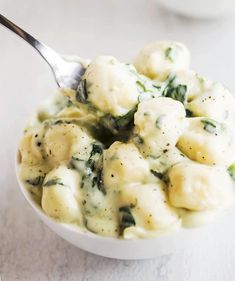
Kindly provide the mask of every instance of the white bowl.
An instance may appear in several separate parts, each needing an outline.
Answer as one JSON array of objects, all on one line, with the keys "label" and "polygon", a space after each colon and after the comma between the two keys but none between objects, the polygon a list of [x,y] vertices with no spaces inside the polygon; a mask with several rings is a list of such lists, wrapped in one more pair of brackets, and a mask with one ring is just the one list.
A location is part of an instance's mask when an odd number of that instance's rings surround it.
[{"label": "white bowl", "polygon": [[214,18],[228,15],[235,14],[235,1],[233,0],[196,0],[198,1],[192,0],[155,0],[163,6],[176,12],[180,14],[181,14],[192,17],[207,18]]},{"label": "white bowl", "polygon": [[226,239],[226,236],[231,227],[231,223],[234,219],[235,213],[234,209],[225,216],[224,219],[208,225],[196,228],[183,228],[176,232],[159,237],[150,239],[126,240],[99,236],[88,231],[82,231],[80,228],[66,224],[60,223],[47,216],[43,211],[32,199],[29,193],[21,182],[18,176],[18,164],[16,164],[16,172],[19,185],[24,196],[32,208],[44,223],[62,238],[79,248],[94,254],[110,258],[131,260],[142,259],[147,259],[156,257],[160,255],[164,255],[173,253],[184,248],[189,249],[193,247],[199,248],[203,245],[207,246],[207,241],[216,240],[212,243],[218,244],[220,240]]}]

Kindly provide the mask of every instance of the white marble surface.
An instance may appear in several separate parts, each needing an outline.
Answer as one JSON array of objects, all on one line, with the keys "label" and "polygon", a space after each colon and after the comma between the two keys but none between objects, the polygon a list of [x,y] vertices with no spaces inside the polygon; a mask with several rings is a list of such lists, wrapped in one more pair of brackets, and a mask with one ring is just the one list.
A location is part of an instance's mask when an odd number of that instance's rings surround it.
[{"label": "white marble surface", "polygon": [[[215,232],[210,242],[206,241],[199,248],[194,247],[149,261],[116,261],[91,255],[73,247],[58,237],[39,221],[24,200],[17,185],[14,170],[14,154],[24,121],[36,105],[46,97],[47,93],[55,88],[52,76],[47,66],[34,51],[14,35],[0,27],[0,191],[0,275],[3,281],[69,280],[94,281],[124,281],[128,280],[185,281],[235,281],[235,245],[233,241],[235,234],[234,222],[231,222],[231,229],[226,229],[229,234],[217,239]],[[18,1],[0,0],[0,11],[42,40],[62,53],[74,53],[86,57],[93,57],[99,54],[112,54],[123,60],[130,60],[142,45],[149,41],[163,38],[174,39],[185,42],[191,49],[194,69],[214,79],[221,81],[235,93],[235,38],[234,33],[235,19],[230,19],[202,22],[179,17],[158,8],[152,0],[85,0],[42,0],[38,1],[22,0]]]}]

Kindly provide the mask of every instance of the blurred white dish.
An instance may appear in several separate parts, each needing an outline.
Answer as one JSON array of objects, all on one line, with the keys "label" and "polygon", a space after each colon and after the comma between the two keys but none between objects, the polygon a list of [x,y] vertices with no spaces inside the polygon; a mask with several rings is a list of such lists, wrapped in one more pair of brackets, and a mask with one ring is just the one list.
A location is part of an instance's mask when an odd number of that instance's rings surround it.
[{"label": "blurred white dish", "polygon": [[233,0],[196,0],[198,1],[190,0],[155,0],[163,6],[172,10],[180,14],[192,17],[207,18],[214,18],[228,15],[235,14],[235,1]]},{"label": "blurred white dish", "polygon": [[214,239],[215,243],[226,236],[231,226],[231,221],[233,220],[235,213],[234,209],[225,217],[223,221],[219,220],[214,223],[197,228],[188,228],[181,229],[181,231],[150,239],[126,240],[104,237],[92,233],[87,231],[82,231],[76,226],[60,223],[48,217],[36,203],[31,199],[30,195],[21,182],[18,176],[18,165],[16,162],[16,174],[21,191],[29,204],[43,222],[51,229],[61,237],[72,244],[81,249],[94,254],[110,258],[128,260],[148,259],[163,255],[170,254],[183,249],[197,248],[205,244],[205,241],[210,241]]}]

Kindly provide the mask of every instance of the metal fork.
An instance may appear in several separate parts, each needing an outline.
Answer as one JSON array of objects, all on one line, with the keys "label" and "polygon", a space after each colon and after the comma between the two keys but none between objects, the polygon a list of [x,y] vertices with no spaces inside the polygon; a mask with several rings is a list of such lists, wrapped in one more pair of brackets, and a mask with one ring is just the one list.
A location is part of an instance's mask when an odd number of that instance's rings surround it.
[{"label": "metal fork", "polygon": [[40,42],[32,36],[13,23],[4,16],[0,14],[0,23],[4,26],[12,31],[18,35],[38,51],[38,52],[44,59],[49,65],[54,75],[56,82],[60,88],[70,88],[76,90],[83,74],[84,74],[85,70],[81,64],[77,62],[70,62],[66,60],[60,55],[56,52],[47,46]]}]

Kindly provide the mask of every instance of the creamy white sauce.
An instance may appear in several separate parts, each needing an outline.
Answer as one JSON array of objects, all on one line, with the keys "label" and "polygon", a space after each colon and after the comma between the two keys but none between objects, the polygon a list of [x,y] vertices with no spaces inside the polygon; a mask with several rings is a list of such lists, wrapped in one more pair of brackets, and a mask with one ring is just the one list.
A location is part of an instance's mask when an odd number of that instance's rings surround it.
[{"label": "creamy white sauce", "polygon": [[148,45],[139,53],[134,63],[135,67],[118,62],[114,57],[101,56],[92,61],[83,60],[86,70],[77,92],[67,89],[61,90],[54,98],[41,106],[34,119],[29,122],[19,146],[19,173],[22,181],[34,200],[40,205],[46,214],[60,222],[70,224],[104,236],[118,237],[126,239],[155,237],[185,227],[194,227],[213,221],[233,205],[235,196],[234,189],[235,167],[231,165],[235,162],[235,146],[233,125],[235,120],[235,98],[220,84],[214,83],[189,70],[190,54],[185,46],[176,42],[159,41]]}]

